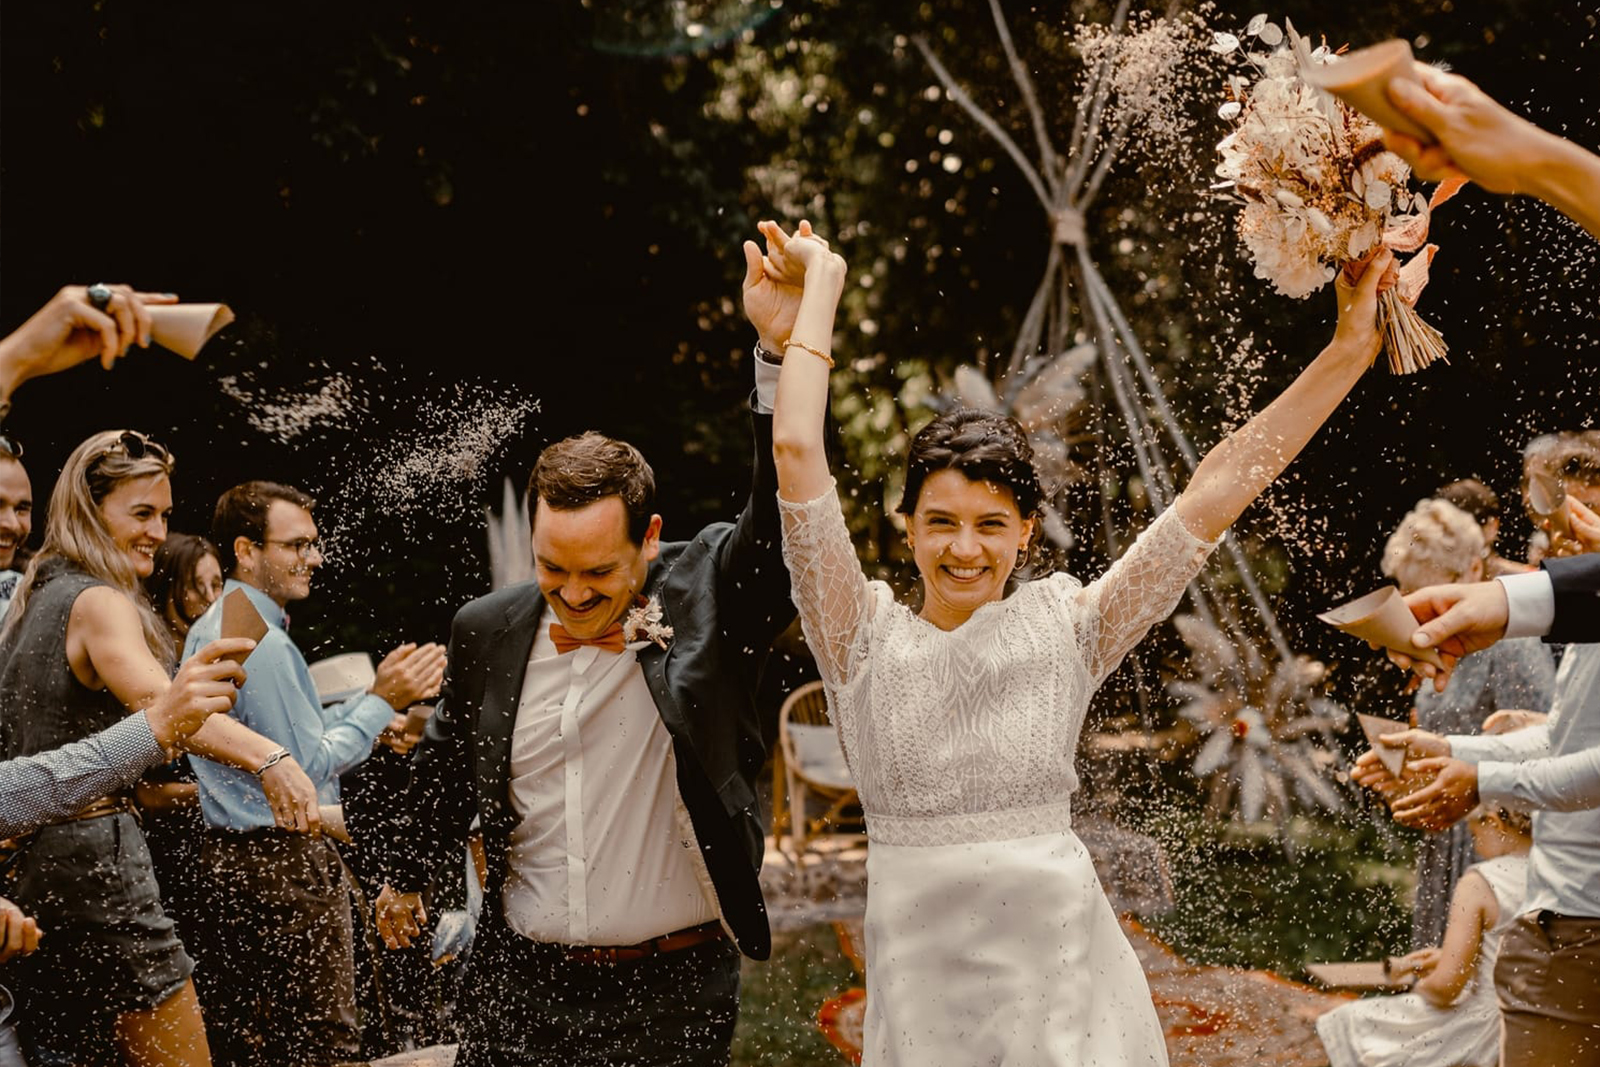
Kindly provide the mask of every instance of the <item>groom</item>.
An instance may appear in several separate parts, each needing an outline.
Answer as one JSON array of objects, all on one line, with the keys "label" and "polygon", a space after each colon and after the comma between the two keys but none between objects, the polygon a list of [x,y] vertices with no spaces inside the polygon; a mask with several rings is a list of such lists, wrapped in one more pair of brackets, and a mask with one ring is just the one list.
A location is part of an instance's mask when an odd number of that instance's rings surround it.
[{"label": "groom", "polygon": [[746,310],[761,336],[754,403],[755,475],[751,495],[735,522],[709,525],[688,541],[662,542],[652,470],[633,446],[591,432],[552,445],[539,456],[530,484],[536,579],[469,603],[454,620],[444,692],[414,764],[402,828],[381,849],[387,883],[377,902],[378,928],[390,947],[408,945],[425,920],[420,893],[441,863],[460,863],[470,821],[480,819],[487,871],[484,911],[461,996],[461,1067],[537,1064],[726,1064],[737,1011],[740,953],[762,960],[770,953],[770,934],[758,880],[764,840],[754,789],[774,730],[753,701],[769,645],[794,617],[781,550],[770,414],[777,369],[765,358],[791,330],[799,292],[776,285],[747,250]]}]

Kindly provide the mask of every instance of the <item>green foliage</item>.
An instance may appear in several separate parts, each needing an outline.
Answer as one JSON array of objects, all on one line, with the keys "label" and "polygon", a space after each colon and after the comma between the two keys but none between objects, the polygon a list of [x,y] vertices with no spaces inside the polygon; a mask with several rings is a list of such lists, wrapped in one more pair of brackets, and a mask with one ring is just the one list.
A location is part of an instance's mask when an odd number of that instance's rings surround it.
[{"label": "green foliage", "polygon": [[817,1012],[825,1002],[861,982],[849,960],[843,955],[834,929],[826,923],[774,934],[773,958],[761,964],[746,961],[743,968],[739,1019],[734,1038],[731,1061],[737,1067],[836,1067],[842,1060],[841,1054],[824,1038],[817,1025]]},{"label": "green foliage", "polygon": [[1164,820],[1157,834],[1169,854],[1176,900],[1174,911],[1148,922],[1150,929],[1190,962],[1267,969],[1291,977],[1302,977],[1306,963],[1380,958],[1410,950],[1410,908],[1407,896],[1413,879],[1411,849],[1404,838],[1378,830],[1371,822],[1343,822],[1301,816],[1289,827],[1290,853],[1270,827],[1251,832],[1234,824],[1219,825],[1199,820]]}]

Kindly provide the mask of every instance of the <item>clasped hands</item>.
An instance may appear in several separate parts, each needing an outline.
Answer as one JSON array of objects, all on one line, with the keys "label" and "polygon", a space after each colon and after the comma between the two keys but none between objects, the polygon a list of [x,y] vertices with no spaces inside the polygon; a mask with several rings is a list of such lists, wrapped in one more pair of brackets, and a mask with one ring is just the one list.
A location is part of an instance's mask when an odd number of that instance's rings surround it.
[{"label": "clasped hands", "polygon": [[807,220],[802,219],[792,236],[774,221],[761,221],[757,228],[766,241],[765,251],[754,241],[745,241],[743,247],[747,270],[742,285],[742,299],[746,316],[758,332],[763,349],[780,358],[795,325],[808,271],[820,266],[842,287],[846,262],[831,250],[827,241],[815,233]]}]

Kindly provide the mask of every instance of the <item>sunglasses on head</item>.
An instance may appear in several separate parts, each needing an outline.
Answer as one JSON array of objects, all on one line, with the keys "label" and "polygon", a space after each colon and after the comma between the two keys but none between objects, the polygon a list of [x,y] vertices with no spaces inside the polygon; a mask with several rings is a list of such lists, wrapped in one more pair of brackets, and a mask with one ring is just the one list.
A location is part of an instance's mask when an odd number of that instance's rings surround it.
[{"label": "sunglasses on head", "polygon": [[146,458],[151,458],[163,463],[171,463],[171,453],[162,445],[143,434],[136,431],[129,430],[121,432],[113,442],[100,451],[96,457],[96,462],[110,455],[121,454],[135,460]]},{"label": "sunglasses on head", "polygon": [[0,431],[0,452],[5,452],[12,460],[20,460],[24,453],[22,442],[13,435]]}]

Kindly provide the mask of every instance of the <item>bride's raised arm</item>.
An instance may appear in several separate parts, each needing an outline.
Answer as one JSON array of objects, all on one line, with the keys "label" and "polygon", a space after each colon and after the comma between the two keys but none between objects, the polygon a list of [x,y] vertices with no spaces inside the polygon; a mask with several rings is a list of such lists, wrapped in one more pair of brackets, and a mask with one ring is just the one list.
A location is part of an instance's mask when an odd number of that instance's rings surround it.
[{"label": "bride's raised arm", "polygon": [[1101,578],[1083,590],[1095,624],[1079,638],[1086,642],[1085,658],[1096,681],[1103,679],[1154,624],[1171,612],[1210,549],[1233,522],[1294,459],[1373,362],[1382,344],[1376,328],[1377,289],[1394,256],[1383,250],[1352,283],[1342,275],[1336,283],[1339,317],[1333,340],[1278,398],[1210,451],[1199,464],[1190,483],[1172,506],[1182,530],[1170,520],[1154,524]]},{"label": "bride's raised arm", "polygon": [[1188,530],[1203,540],[1215,541],[1294,459],[1371,365],[1382,345],[1376,326],[1377,286],[1393,261],[1392,253],[1382,251],[1352,285],[1341,275],[1336,282],[1339,315],[1334,337],[1310,365],[1272,403],[1211,450],[1200,462],[1190,483],[1174,505]]},{"label": "bride's raised arm", "polygon": [[775,405],[773,435],[786,563],[789,567],[795,603],[824,679],[835,686],[849,681],[852,653],[866,615],[866,582],[843,518],[824,448],[834,318],[846,275],[846,263],[802,222],[793,238],[771,221],[759,226],[768,243],[765,257],[753,242],[746,242],[747,290],[763,279],[804,288],[792,331],[785,341]]}]

